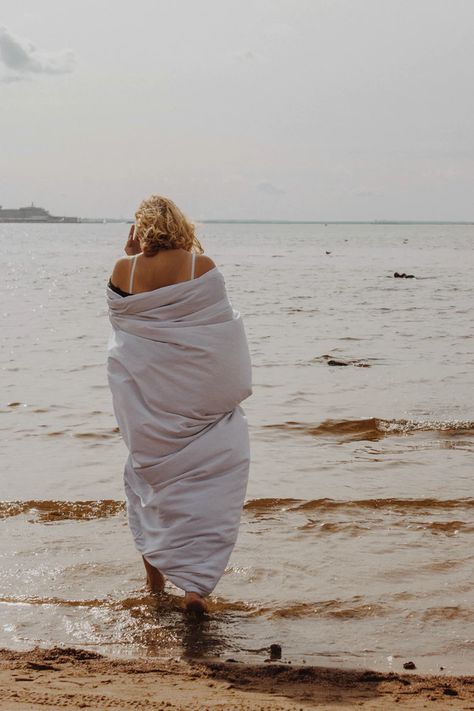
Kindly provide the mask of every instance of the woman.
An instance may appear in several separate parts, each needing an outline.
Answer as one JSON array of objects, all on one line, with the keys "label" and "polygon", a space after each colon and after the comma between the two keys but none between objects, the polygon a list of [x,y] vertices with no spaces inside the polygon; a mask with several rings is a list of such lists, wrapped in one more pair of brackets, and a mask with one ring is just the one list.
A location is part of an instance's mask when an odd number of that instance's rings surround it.
[{"label": "woman", "polygon": [[124,472],[128,519],[137,550],[142,554],[150,590],[162,592],[166,577],[185,592],[184,604],[187,610],[202,612],[207,610],[205,600],[222,576],[236,540],[247,483],[250,457],[247,420],[239,403],[251,394],[251,364],[241,316],[229,302],[222,273],[204,252],[189,221],[170,199],[154,195],[140,205],[125,248],[127,256],[117,260],[107,287],[107,297],[113,333],[109,341],[107,370],[116,418],[129,453]]}]

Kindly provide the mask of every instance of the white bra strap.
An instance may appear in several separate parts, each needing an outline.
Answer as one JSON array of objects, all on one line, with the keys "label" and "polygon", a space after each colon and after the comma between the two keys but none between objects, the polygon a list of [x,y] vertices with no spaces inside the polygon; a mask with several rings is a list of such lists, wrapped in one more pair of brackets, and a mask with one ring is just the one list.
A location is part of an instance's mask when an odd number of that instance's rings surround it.
[{"label": "white bra strap", "polygon": [[130,293],[134,292],[133,291],[133,284],[134,276],[137,260],[138,254],[135,254],[133,258],[133,262],[130,275],[129,292]]},{"label": "white bra strap", "polygon": [[191,276],[191,280],[194,279],[195,269],[195,261],[196,253],[194,252],[192,252],[192,259]]}]

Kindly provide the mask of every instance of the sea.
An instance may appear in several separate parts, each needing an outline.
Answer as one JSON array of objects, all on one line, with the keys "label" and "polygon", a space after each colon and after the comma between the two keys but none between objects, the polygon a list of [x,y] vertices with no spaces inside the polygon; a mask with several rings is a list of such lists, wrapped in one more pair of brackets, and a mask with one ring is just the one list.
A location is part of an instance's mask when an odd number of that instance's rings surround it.
[{"label": "sea", "polygon": [[81,647],[112,656],[232,660],[255,664],[269,659],[269,645],[280,644],[284,663],[400,671],[409,660],[422,672],[472,673],[474,665],[474,483],[473,224],[280,224],[202,223],[197,226],[199,238],[224,275],[230,299],[244,320],[253,363],[253,395],[243,403],[250,429],[252,459],[248,489],[238,540],[226,570],[210,600],[211,615],[197,623],[182,614],[182,593],[169,583],[161,599],[146,592],[143,564],[133,544],[124,509],[123,468],[127,454],[114,418],[106,376],[106,347],[111,330],[104,294],[114,261],[121,256],[128,231],[127,224],[0,224],[2,303],[0,530],[0,646],[18,649],[57,645]]}]

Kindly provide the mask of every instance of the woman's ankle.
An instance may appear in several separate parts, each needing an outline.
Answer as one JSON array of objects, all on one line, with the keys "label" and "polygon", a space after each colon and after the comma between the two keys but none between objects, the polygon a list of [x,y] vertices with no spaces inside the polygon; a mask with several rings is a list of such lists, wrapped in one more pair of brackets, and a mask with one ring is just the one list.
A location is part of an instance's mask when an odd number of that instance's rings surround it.
[{"label": "woman's ankle", "polygon": [[184,602],[185,606],[188,611],[200,613],[207,612],[208,608],[206,603],[201,594],[195,591],[185,591]]}]

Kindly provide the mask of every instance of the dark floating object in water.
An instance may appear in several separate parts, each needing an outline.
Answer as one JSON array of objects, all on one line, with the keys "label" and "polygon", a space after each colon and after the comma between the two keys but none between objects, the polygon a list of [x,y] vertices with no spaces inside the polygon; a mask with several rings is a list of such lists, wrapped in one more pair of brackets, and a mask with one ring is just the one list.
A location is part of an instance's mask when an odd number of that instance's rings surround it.
[{"label": "dark floating object in water", "polygon": [[275,643],[270,645],[270,656],[271,660],[281,659],[282,653],[282,649],[281,645]]},{"label": "dark floating object in water", "polygon": [[414,662],[412,661],[408,661],[403,664],[403,668],[407,670],[412,670],[416,669],[416,666]]},{"label": "dark floating object in water", "polygon": [[347,366],[352,365],[356,367],[370,367],[370,364],[359,360],[347,360],[349,361],[333,358],[329,355],[323,355],[319,360],[325,359],[328,366]]},{"label": "dark floating object in water", "polygon": [[395,272],[393,276],[395,277],[393,278],[409,278],[407,279],[415,278],[414,275],[410,274],[402,273]]},{"label": "dark floating object in water", "polygon": [[326,253],[325,251],[326,255],[330,255],[331,253],[331,251],[326,251]]}]

